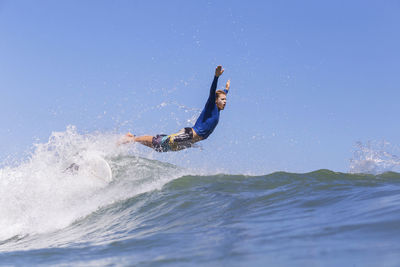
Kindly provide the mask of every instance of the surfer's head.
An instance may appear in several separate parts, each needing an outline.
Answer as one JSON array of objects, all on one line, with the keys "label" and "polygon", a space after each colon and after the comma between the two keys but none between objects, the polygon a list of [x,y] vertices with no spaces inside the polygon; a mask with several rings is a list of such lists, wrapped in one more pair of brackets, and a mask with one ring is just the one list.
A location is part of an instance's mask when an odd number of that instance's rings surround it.
[{"label": "surfer's head", "polygon": [[227,90],[217,90],[216,93],[216,104],[219,110],[224,110],[226,103],[226,95],[227,95],[225,91]]}]

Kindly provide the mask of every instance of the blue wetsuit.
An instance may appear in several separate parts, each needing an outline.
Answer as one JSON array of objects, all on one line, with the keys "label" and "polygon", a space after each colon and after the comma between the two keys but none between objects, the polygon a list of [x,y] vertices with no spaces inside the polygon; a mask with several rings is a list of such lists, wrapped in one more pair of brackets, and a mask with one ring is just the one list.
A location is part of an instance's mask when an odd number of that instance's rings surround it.
[{"label": "blue wetsuit", "polygon": [[214,79],[211,86],[210,90],[210,94],[206,104],[204,108],[196,122],[193,129],[199,136],[205,139],[211,134],[217,125],[219,120],[220,111],[216,104],[216,92],[218,77],[214,75]]},{"label": "blue wetsuit", "polygon": [[215,76],[212,84],[210,90],[210,94],[206,104],[202,112],[196,122],[193,128],[185,128],[177,133],[169,135],[163,134],[159,134],[153,137],[152,141],[153,147],[157,152],[178,151],[182,149],[188,148],[193,145],[193,130],[198,135],[204,139],[206,139],[213,131],[218,124],[220,112],[216,104],[216,90],[218,79],[219,78]]}]

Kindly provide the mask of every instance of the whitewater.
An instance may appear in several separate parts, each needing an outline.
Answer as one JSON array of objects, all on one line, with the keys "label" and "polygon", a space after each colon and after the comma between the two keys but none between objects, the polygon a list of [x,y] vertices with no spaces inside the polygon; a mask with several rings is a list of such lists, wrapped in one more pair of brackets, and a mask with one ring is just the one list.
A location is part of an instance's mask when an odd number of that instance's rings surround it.
[{"label": "whitewater", "polygon": [[[321,169],[307,173],[278,172],[256,176],[238,174],[210,173],[151,159],[137,153],[127,146],[117,146],[119,135],[101,133],[81,134],[73,127],[68,127],[66,131],[53,133],[47,142],[37,144],[26,159],[13,163],[4,163],[0,170],[0,265],[115,266],[189,266],[193,265],[222,266],[398,266],[400,246],[397,237],[400,233],[400,174],[389,171],[400,164],[399,159],[385,148],[379,149],[359,144],[347,174]],[[112,181],[108,182],[80,172],[64,171],[73,163],[79,163],[89,155],[104,158],[112,169]]]}]

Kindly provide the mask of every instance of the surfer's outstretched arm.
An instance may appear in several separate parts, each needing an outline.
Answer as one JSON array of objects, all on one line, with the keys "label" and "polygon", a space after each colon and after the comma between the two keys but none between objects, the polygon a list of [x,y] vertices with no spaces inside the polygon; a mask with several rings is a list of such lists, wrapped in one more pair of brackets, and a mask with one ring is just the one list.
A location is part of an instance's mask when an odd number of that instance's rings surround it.
[{"label": "surfer's outstretched arm", "polygon": [[[219,120],[219,116],[220,110],[223,110],[225,106],[225,102],[217,106],[217,97],[216,93],[217,85],[219,77],[223,74],[224,70],[220,64],[215,70],[215,74],[210,90],[209,96],[204,108],[193,127],[193,129],[197,136],[201,136],[201,140],[207,139],[208,137],[213,131],[217,125]],[[223,91],[222,93],[226,95]]]}]

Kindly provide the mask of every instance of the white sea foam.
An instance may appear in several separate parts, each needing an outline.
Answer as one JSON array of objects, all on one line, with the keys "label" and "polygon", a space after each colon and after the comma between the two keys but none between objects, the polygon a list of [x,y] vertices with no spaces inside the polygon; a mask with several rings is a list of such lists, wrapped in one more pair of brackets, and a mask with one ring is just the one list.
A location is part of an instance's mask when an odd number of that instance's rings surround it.
[{"label": "white sea foam", "polygon": [[[174,166],[168,167],[160,165],[154,162],[136,157],[128,156],[128,146],[116,146],[119,136],[111,134],[79,134],[74,127],[68,127],[65,132],[54,132],[47,143],[37,144],[29,159],[15,167],[5,167],[0,170],[0,241],[12,237],[52,231],[66,227],[78,219],[95,211],[100,207],[122,199],[131,197],[137,194],[160,188],[167,182],[179,176],[179,170],[168,172],[168,168],[173,171]],[[89,177],[83,172],[76,172],[64,171],[72,164],[80,161],[85,153],[105,158],[117,175],[111,183]]]},{"label": "white sea foam", "polygon": [[357,142],[353,153],[353,157],[350,161],[350,167],[349,169],[350,173],[360,173],[379,174],[384,172],[391,171],[400,166],[400,158],[396,155],[399,150],[396,146],[391,145],[389,142],[383,141],[378,142],[370,141],[365,144],[361,142]]}]

